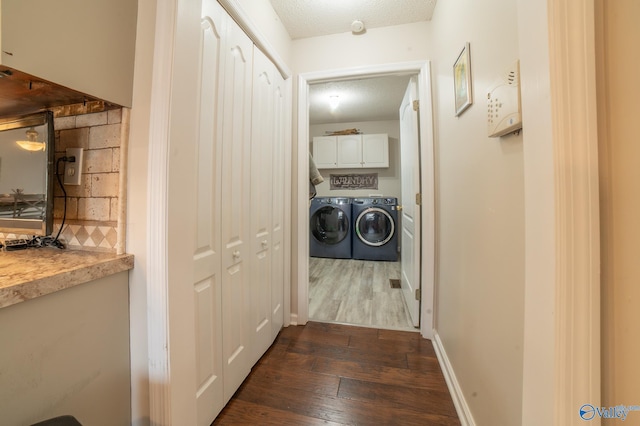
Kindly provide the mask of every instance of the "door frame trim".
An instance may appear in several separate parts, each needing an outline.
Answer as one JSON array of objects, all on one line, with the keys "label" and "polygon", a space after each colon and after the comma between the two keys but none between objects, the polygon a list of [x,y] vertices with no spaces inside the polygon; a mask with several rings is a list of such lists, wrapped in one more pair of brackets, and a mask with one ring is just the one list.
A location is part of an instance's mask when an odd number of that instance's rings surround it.
[{"label": "door frame trim", "polygon": [[429,339],[433,338],[434,313],[435,265],[435,203],[433,113],[432,105],[430,61],[412,61],[410,62],[394,63],[305,73],[298,76],[298,119],[297,150],[297,207],[295,213],[297,217],[298,248],[297,267],[297,315],[292,315],[292,323],[305,324],[309,319],[309,263],[308,186],[302,183],[309,181],[308,166],[309,117],[308,105],[309,84],[364,76],[371,77],[388,75],[398,73],[416,73],[418,81],[418,96],[422,112],[419,116],[420,132],[420,144],[421,188],[423,203],[421,207],[421,252],[420,256],[421,268],[421,289],[422,297],[420,331],[422,336]]}]

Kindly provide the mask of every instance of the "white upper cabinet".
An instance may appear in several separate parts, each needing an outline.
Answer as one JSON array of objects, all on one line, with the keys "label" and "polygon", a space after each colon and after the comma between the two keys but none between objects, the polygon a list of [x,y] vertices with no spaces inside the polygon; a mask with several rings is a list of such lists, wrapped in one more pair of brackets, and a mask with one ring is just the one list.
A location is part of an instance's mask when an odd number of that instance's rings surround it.
[{"label": "white upper cabinet", "polygon": [[343,136],[337,136],[337,150],[338,154],[337,159],[337,168],[359,168],[363,167],[362,160],[362,135],[345,135]]},{"label": "white upper cabinet", "polygon": [[371,134],[369,135],[362,135],[362,155],[363,167],[376,168],[384,168],[389,167],[389,159],[388,134]]},{"label": "white upper cabinet", "polygon": [[55,0],[1,0],[0,64],[48,81],[118,105],[130,107],[132,103],[132,95],[137,13],[137,2],[130,0]]},{"label": "white upper cabinet", "polygon": [[389,159],[388,138],[388,134],[372,134],[368,135],[350,135],[313,137],[313,155],[316,166],[320,169],[325,169],[338,168],[342,169],[361,168],[385,168],[389,167]]},{"label": "white upper cabinet", "polygon": [[321,169],[328,168],[337,168],[337,151],[336,136],[324,136],[322,137],[313,137],[313,158],[317,168]]}]

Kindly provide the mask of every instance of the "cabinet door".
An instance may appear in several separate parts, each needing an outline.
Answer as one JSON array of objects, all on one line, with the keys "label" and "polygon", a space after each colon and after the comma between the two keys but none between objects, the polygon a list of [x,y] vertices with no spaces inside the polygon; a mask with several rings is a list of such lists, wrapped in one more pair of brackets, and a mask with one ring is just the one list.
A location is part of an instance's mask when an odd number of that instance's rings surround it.
[{"label": "cabinet door", "polygon": [[224,399],[226,404],[250,371],[250,340],[249,336],[250,300],[249,289],[251,249],[250,220],[250,173],[252,74],[253,45],[249,38],[232,19],[228,18],[226,22],[226,29],[222,55],[225,63],[223,83],[223,105],[220,117],[222,125],[222,203],[215,207],[221,209],[222,281],[222,303],[224,383]]},{"label": "cabinet door", "polygon": [[271,241],[271,221],[273,197],[273,163],[274,125],[275,67],[259,49],[254,47],[252,117],[251,164],[251,219],[252,251],[250,296],[251,300],[250,333],[251,337],[251,364],[256,363],[271,344],[271,264],[272,260]]},{"label": "cabinet door", "polygon": [[76,0],[60,0],[56,1],[42,0],[3,0],[2,5],[1,64],[80,92],[127,107],[132,106],[132,96],[137,14],[137,1],[125,0],[94,1]]},{"label": "cabinet door", "polygon": [[220,59],[224,21],[222,8],[218,3],[207,1],[203,3],[200,39],[200,78],[198,91],[200,95],[198,108],[199,128],[196,142],[197,154],[194,160],[196,181],[196,197],[193,209],[195,244],[193,253],[195,338],[197,425],[209,425],[223,407],[223,378],[220,255],[220,211],[218,207],[221,203],[221,128],[218,120],[220,96],[219,83],[224,65]]},{"label": "cabinet door", "polygon": [[363,167],[362,162],[362,135],[346,135],[337,137],[338,151],[338,168],[359,168]]},{"label": "cabinet door", "polygon": [[363,167],[367,168],[376,168],[389,167],[389,159],[388,138],[388,134],[371,134],[367,135],[362,135],[362,149]]},{"label": "cabinet door", "polygon": [[319,169],[336,168],[338,163],[337,156],[337,140],[336,136],[322,136],[313,138],[313,158],[317,168]]}]

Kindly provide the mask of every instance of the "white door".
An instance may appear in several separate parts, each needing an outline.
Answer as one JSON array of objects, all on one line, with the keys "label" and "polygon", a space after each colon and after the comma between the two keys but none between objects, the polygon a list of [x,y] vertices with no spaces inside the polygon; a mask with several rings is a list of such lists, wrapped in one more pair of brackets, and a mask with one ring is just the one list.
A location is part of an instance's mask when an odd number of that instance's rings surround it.
[{"label": "white door", "polygon": [[273,111],[275,91],[274,77],[276,72],[275,67],[262,52],[254,48],[253,69],[252,129],[251,152],[251,217],[252,251],[250,296],[252,301],[250,322],[252,350],[251,364],[256,363],[270,345],[272,335],[271,312],[271,272],[272,254],[271,229],[273,173],[272,150],[274,131]]},{"label": "white door", "polygon": [[420,191],[419,146],[418,112],[414,105],[417,95],[416,79],[412,76],[399,110],[400,124],[402,206],[401,215],[401,282],[403,294],[414,326],[419,326],[420,301],[418,295],[420,287],[420,206],[415,200]]},{"label": "white door", "polygon": [[227,19],[226,29],[222,55],[225,65],[224,72],[222,118],[222,203],[215,207],[221,210],[222,278],[222,303],[224,382],[224,402],[228,401],[250,371],[250,297],[249,288],[250,270],[248,266],[252,256],[252,237],[250,233],[250,174],[252,71],[253,46],[250,40],[233,20]]},{"label": "white door", "polygon": [[220,214],[221,142],[219,124],[216,120],[219,108],[218,82],[223,68],[219,57],[222,47],[221,35],[223,31],[223,10],[217,2],[204,1],[201,24],[199,108],[198,121],[199,126],[196,144],[197,152],[194,162],[196,169],[196,202],[193,210],[194,218],[195,245],[193,253],[195,325],[195,347],[197,383],[196,392],[198,425],[209,425],[223,407],[223,364],[221,355],[222,339],[220,253]]}]

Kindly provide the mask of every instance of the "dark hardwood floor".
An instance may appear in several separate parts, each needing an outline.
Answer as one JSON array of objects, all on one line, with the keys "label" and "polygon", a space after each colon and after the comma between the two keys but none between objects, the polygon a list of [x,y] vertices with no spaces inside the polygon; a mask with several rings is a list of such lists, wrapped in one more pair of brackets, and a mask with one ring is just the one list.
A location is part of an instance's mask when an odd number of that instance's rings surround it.
[{"label": "dark hardwood floor", "polygon": [[291,326],[282,330],[274,344],[255,366],[249,376],[212,425],[422,425],[460,425],[455,409],[430,341],[421,339],[418,333],[367,328],[325,323],[310,322],[305,326]]}]

